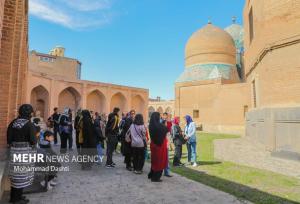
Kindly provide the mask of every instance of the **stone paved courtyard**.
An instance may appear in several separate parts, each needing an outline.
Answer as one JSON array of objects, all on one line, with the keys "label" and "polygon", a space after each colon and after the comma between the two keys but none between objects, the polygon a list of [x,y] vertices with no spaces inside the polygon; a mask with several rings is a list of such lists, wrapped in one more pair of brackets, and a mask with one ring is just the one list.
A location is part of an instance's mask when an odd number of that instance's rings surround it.
[{"label": "stone paved courtyard", "polygon": [[74,164],[69,172],[61,172],[59,175],[59,183],[53,190],[43,193],[39,193],[27,195],[32,204],[79,204],[83,203],[106,204],[136,204],[149,203],[166,204],[187,203],[200,204],[232,204],[245,203],[230,195],[193,181],[187,179],[178,175],[171,178],[163,177],[163,183],[152,183],[147,178],[147,173],[149,169],[149,164],[146,164],[143,175],[136,175],[126,170],[123,165],[121,156],[117,155],[115,159],[117,166],[115,169],[107,169],[103,166],[98,165],[94,165],[92,171],[82,171],[78,164]]}]

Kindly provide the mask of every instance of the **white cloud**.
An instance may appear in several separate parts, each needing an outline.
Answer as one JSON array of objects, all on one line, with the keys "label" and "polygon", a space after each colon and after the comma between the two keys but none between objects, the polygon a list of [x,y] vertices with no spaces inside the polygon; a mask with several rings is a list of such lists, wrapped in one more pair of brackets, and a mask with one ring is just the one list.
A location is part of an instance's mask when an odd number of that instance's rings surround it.
[{"label": "white cloud", "polygon": [[99,27],[108,23],[111,22],[111,17],[113,16],[111,13],[111,0],[29,0],[29,11],[30,15],[34,16],[52,23],[58,24],[71,29],[82,29]]},{"label": "white cloud", "polygon": [[65,3],[71,8],[81,11],[93,11],[98,10],[107,9],[111,7],[111,1],[109,0],[61,0]]}]

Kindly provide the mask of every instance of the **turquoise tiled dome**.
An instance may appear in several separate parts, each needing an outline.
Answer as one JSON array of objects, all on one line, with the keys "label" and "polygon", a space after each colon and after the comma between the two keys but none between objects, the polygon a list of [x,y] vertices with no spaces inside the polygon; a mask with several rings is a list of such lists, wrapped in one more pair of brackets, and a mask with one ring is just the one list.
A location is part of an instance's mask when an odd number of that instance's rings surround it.
[{"label": "turquoise tiled dome", "polygon": [[224,29],[231,35],[235,43],[236,47],[238,50],[242,50],[244,46],[244,31],[243,27],[238,24],[234,23],[231,25]]},{"label": "turquoise tiled dome", "polygon": [[236,68],[234,65],[224,64],[199,64],[189,67],[188,66],[176,81],[176,83],[184,82],[188,82],[206,80],[218,79],[220,78],[227,79],[231,79],[231,76],[235,73],[233,73]]}]

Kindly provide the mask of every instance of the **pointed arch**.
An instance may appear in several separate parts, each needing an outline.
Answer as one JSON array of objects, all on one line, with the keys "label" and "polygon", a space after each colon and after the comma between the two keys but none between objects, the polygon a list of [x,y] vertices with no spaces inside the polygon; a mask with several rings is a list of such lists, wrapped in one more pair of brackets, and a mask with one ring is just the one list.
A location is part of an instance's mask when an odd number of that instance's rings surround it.
[{"label": "pointed arch", "polygon": [[59,111],[63,111],[64,108],[67,107],[71,109],[73,111],[77,111],[80,107],[81,96],[80,94],[75,88],[71,87],[68,87],[61,91],[58,97],[58,105]]},{"label": "pointed arch", "polygon": [[139,113],[144,114],[145,110],[145,103],[144,99],[139,95],[137,95],[133,97],[131,103],[131,109],[133,109],[137,112],[135,113]]},{"label": "pointed arch", "polygon": [[110,109],[111,111],[116,107],[120,108],[120,113],[124,113],[128,111],[127,108],[127,100],[125,96],[120,92],[119,92],[115,94],[111,97],[110,105]]},{"label": "pointed arch", "polygon": [[35,111],[39,111],[41,113],[41,117],[45,119],[48,118],[49,110],[49,93],[47,89],[43,86],[41,85],[39,85],[37,86],[31,90],[31,95],[30,100],[33,107]]},{"label": "pointed arch", "polygon": [[95,90],[91,92],[87,95],[87,109],[90,110],[94,112],[104,113],[105,112],[106,104],[106,100],[105,96],[102,92],[98,90]]}]

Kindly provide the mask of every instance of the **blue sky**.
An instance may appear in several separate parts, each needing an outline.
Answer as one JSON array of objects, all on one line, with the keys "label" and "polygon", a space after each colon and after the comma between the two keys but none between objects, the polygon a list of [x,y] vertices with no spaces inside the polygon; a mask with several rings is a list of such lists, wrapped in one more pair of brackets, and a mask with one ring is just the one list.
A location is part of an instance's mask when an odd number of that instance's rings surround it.
[{"label": "blue sky", "polygon": [[30,49],[48,53],[55,45],[63,45],[66,49],[66,56],[75,58],[82,62],[82,79],[146,88],[150,89],[150,97],[160,96],[164,99],[174,99],[174,82],[184,69],[184,48],[187,41],[193,32],[205,25],[210,17],[214,24],[223,28],[231,24],[231,16],[237,16],[238,23],[242,24],[242,13],[244,4],[244,0],[30,0],[30,25],[29,37]]}]

